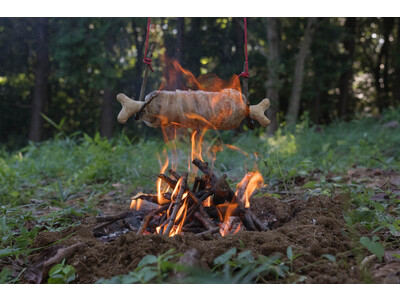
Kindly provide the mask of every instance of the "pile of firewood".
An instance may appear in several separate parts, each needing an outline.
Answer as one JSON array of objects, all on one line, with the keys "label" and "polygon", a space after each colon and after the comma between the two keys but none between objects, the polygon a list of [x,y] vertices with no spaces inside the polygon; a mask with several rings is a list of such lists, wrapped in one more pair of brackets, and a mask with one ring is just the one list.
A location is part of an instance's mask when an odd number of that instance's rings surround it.
[{"label": "pile of firewood", "polygon": [[[194,159],[192,163],[204,174],[200,177],[196,177],[191,189],[187,183],[188,173],[178,174],[174,170],[169,170],[169,176],[160,173],[157,177],[168,184],[175,193],[168,192],[162,194],[169,202],[160,206],[156,205],[157,201],[157,195],[143,194],[139,198],[148,204],[138,211],[133,210],[113,216],[101,216],[96,218],[99,223],[95,228],[94,233],[100,235],[99,230],[106,228],[115,222],[123,220],[122,225],[131,231],[135,231],[139,234],[148,233],[157,233],[156,228],[162,228],[158,233],[165,235],[169,235],[175,224],[181,224],[181,233],[192,232],[199,236],[207,234],[219,233],[221,229],[230,234],[242,224],[247,231],[265,231],[269,228],[248,208],[244,208],[243,199],[248,184],[245,180],[236,193],[232,190],[226,180],[226,173],[219,178],[210,169],[207,162],[204,162],[199,159]],[[233,207],[231,214],[229,225],[221,220],[221,216],[225,215],[227,207]],[[177,220],[178,212],[182,205],[184,196],[186,198],[187,208],[185,214],[180,214]],[[211,196],[211,206],[204,207],[203,202]],[[139,223],[137,218],[141,219]],[[136,222],[136,226],[132,224]]]}]

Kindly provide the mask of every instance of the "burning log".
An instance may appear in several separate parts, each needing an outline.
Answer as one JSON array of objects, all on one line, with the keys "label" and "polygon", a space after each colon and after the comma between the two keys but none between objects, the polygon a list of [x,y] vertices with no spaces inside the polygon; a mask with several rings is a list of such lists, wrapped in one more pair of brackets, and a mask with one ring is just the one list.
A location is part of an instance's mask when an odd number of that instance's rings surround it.
[{"label": "burning log", "polygon": [[212,229],[216,227],[213,223],[209,217],[206,213],[202,213],[199,211],[194,213],[194,217],[208,230]]},{"label": "burning log", "polygon": [[157,214],[161,213],[166,210],[167,210],[170,205],[169,203],[168,203],[159,208],[160,209],[155,210],[146,216],[137,233],[139,235],[143,233],[152,217],[153,217]]},{"label": "burning log", "polygon": [[164,235],[168,235],[170,232],[175,221],[176,216],[180,207],[183,195],[187,188],[187,178],[188,174],[186,173],[184,173],[181,178],[178,195],[177,196],[175,201],[175,205],[172,213],[167,227],[164,232]]},{"label": "burning log", "polygon": [[[165,127],[178,125],[184,127],[197,129],[200,128],[212,128],[222,130],[228,130],[238,127],[247,114],[247,101],[245,96],[237,90],[233,89],[225,89],[220,92],[209,92],[200,90],[194,91],[155,91],[146,96],[145,102],[137,101],[131,99],[124,94],[118,94],[117,99],[122,105],[122,109],[118,116],[118,121],[123,124],[127,121],[129,117],[143,110],[142,119],[148,127]],[[251,118],[257,120],[261,125],[265,127],[269,125],[270,121],[264,114],[265,110],[271,105],[269,99],[264,99],[257,105],[250,106],[248,114]]]}]

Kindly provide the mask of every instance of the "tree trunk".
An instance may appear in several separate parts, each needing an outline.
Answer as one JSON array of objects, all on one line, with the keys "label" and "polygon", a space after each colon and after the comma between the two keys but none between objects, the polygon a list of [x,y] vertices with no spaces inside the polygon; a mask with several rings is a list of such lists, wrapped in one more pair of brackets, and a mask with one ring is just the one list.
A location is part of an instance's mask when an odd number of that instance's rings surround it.
[{"label": "tree trunk", "polygon": [[340,81],[339,86],[340,92],[339,105],[338,110],[340,118],[345,118],[348,113],[348,108],[349,98],[351,94],[350,89],[352,82],[352,78],[353,72],[352,68],[354,56],[355,46],[356,22],[356,18],[352,17],[347,17],[345,24],[346,32],[346,36],[344,40],[344,47],[347,53],[347,68],[345,72],[340,76]]},{"label": "tree trunk", "polygon": [[[115,97],[116,95],[112,92],[114,85],[112,84],[112,80],[105,78],[105,84],[103,89],[104,93],[103,94],[101,111],[100,130],[100,135],[104,137],[111,138],[113,133],[113,126],[115,121],[115,117],[113,114],[113,106],[115,102]],[[108,31],[104,39],[104,44],[106,52],[107,62],[106,60],[104,68],[113,68],[112,58],[115,54],[113,48],[115,41],[115,36],[112,31]]]},{"label": "tree trunk", "polygon": [[400,49],[400,18],[397,18],[397,26],[396,47],[396,54],[394,57],[394,65],[395,69],[392,86],[393,86],[393,105],[400,104],[400,55],[399,57]]},{"label": "tree trunk", "polygon": [[280,52],[279,48],[280,40],[279,22],[278,18],[266,18],[267,24],[267,30],[268,50],[269,48],[268,57],[268,79],[265,84],[267,92],[267,96],[270,100],[271,104],[270,108],[267,111],[267,116],[271,122],[267,129],[268,135],[273,135],[276,131],[278,127],[277,116],[278,111],[279,113],[279,74],[280,56]]},{"label": "tree trunk", "polygon": [[182,66],[183,60],[184,34],[184,19],[183,17],[179,17],[177,20],[177,41],[176,48],[177,46],[176,52],[177,50],[176,57],[177,60]]},{"label": "tree trunk", "polygon": [[[136,25],[135,18],[133,18],[132,23],[134,39],[135,46],[137,51],[137,62],[136,62],[134,67],[137,78],[141,78],[141,74],[143,74],[143,70],[145,65],[143,62],[144,54],[144,49],[146,33],[145,31],[139,38],[139,34],[136,30],[137,27],[141,27],[137,23]],[[140,80],[133,80],[134,89],[134,94],[131,96],[137,96],[134,98],[138,99],[139,97],[140,90],[142,81]]]},{"label": "tree trunk", "polygon": [[[388,79],[389,49],[390,42],[389,40],[389,36],[393,29],[394,25],[394,18],[383,18],[383,37],[384,41],[382,45],[381,50],[378,56],[378,59],[376,63],[374,73],[378,108],[381,113],[383,109],[388,107],[388,89],[387,87],[388,83]],[[381,69],[381,64],[384,63],[383,69]]]},{"label": "tree trunk", "polygon": [[288,124],[295,124],[299,113],[300,104],[304,75],[305,61],[308,56],[312,41],[313,35],[315,31],[317,22],[317,17],[309,17],[306,28],[304,37],[300,45],[299,52],[296,59],[295,69],[291,94],[290,99],[289,107],[287,115],[287,120]]},{"label": "tree trunk", "polygon": [[35,81],[32,104],[29,134],[29,141],[38,142],[42,139],[42,120],[41,113],[43,113],[49,97],[48,82],[48,78],[50,71],[50,64],[48,50],[48,18],[39,18],[35,27],[36,43],[36,57],[37,55],[35,70]]},{"label": "tree trunk", "polygon": [[236,61],[236,60],[240,62],[240,67],[242,67],[244,59],[244,32],[243,28],[240,23],[242,20],[242,18],[234,18],[235,32],[235,48],[236,48],[235,52],[233,56],[233,60]]},{"label": "tree trunk", "polygon": [[384,87],[384,92],[383,90],[384,98],[384,108],[388,108],[390,104],[389,87],[389,76],[390,78],[389,72],[392,56],[391,58],[390,47],[390,42],[389,37],[394,28],[395,23],[395,19],[393,18],[384,18],[384,35],[385,43],[387,43],[387,47],[385,48],[384,57],[383,81]]},{"label": "tree trunk", "polygon": [[114,117],[113,112],[113,108],[115,100],[115,95],[107,86],[104,90],[102,105],[101,110],[101,117],[100,132],[101,136],[109,138],[111,138],[113,133]]}]

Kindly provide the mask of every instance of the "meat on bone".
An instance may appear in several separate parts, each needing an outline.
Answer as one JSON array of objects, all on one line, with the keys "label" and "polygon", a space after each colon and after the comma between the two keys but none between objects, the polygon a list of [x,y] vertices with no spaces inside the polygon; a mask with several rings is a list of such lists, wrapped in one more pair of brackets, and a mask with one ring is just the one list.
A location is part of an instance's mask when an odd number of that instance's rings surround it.
[{"label": "meat on bone", "polygon": [[[246,115],[246,97],[240,92],[233,89],[225,89],[220,92],[194,91],[154,91],[147,95],[144,102],[134,100],[121,93],[117,95],[117,99],[122,105],[122,109],[118,116],[118,121],[123,124],[127,121],[129,117],[141,111],[146,102],[149,102],[143,110],[142,120],[150,127],[164,127],[176,125],[184,127],[196,129],[206,127],[221,130],[228,130],[238,127]],[[263,112],[271,105],[269,99],[264,99],[259,104],[250,106],[250,117],[258,121],[261,125],[265,127],[269,125],[270,121]]]}]

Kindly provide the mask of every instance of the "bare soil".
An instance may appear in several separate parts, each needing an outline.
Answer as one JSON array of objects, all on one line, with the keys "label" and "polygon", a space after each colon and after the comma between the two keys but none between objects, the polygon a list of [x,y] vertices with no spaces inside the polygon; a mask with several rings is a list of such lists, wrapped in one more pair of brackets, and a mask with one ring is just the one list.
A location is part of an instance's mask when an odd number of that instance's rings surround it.
[{"label": "bare soil", "polygon": [[[306,276],[305,283],[362,283],[362,276],[357,266],[352,249],[350,234],[346,229],[343,217],[343,207],[348,203],[349,195],[343,193],[332,198],[324,196],[315,196],[308,199],[300,199],[288,200],[271,197],[255,197],[252,201],[252,211],[263,221],[272,221],[273,229],[266,232],[252,232],[241,230],[237,234],[216,238],[209,236],[198,237],[193,234],[187,234],[168,237],[157,235],[138,235],[132,232],[125,234],[110,242],[103,242],[93,237],[93,228],[96,224],[95,217],[89,217],[83,220],[83,224],[58,232],[43,232],[38,235],[33,247],[42,247],[57,241],[71,233],[76,233],[61,243],[65,247],[80,243],[84,244],[66,262],[75,267],[77,275],[76,283],[92,283],[101,278],[110,278],[116,275],[125,274],[135,269],[139,261],[147,254],[157,255],[163,253],[172,248],[182,253],[191,248],[196,248],[201,256],[201,268],[210,269],[213,265],[214,258],[224,253],[232,247],[240,247],[240,240],[256,256],[260,254],[267,256],[279,252],[285,258],[287,246],[292,246],[295,253],[302,253],[300,257],[294,260],[293,270],[297,275],[271,282],[291,282],[302,275]],[[31,266],[40,259],[40,251],[29,256]],[[320,256],[324,254],[330,254],[336,256],[338,262],[334,263]],[[114,210],[107,207],[107,213],[116,213],[121,212],[121,205],[116,205]]]}]

